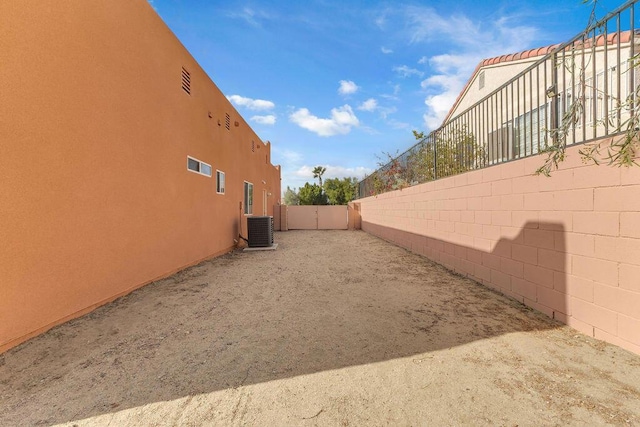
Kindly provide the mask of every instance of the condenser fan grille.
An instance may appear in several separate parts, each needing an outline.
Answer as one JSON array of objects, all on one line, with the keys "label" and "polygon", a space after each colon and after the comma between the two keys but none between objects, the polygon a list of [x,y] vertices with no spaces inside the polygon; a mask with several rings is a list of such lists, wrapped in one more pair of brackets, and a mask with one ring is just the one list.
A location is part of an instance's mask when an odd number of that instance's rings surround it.
[{"label": "condenser fan grille", "polygon": [[247,218],[248,228],[248,247],[267,247],[272,246],[274,242],[273,237],[273,217],[269,216],[252,216]]}]

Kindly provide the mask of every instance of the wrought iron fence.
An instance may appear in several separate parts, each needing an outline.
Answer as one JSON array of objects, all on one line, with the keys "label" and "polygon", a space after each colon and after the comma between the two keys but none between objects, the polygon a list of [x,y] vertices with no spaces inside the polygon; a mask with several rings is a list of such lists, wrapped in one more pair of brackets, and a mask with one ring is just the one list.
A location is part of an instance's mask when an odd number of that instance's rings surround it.
[{"label": "wrought iron fence", "polygon": [[[358,188],[358,198],[365,197],[545,152],[569,145],[583,143],[607,136],[620,134],[629,123],[636,123],[636,99],[640,91],[639,48],[640,34],[636,29],[635,5],[638,0],[633,0],[626,3],[566,43],[483,61],[481,67],[454,106],[444,124],[403,153],[361,181]],[[504,70],[516,76],[505,79]]]}]

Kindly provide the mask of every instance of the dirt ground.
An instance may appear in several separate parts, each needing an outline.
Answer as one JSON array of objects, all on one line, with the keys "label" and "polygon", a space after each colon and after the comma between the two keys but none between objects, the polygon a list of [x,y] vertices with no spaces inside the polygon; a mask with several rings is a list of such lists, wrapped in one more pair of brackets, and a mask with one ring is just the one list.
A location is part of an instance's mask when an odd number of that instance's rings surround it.
[{"label": "dirt ground", "polygon": [[0,356],[0,426],[47,425],[241,425],[352,426],[375,425],[640,425],[640,357],[580,334],[421,257],[360,231],[291,231],[276,234],[277,251],[235,252],[206,262],[149,285],[90,314],[60,326]]}]

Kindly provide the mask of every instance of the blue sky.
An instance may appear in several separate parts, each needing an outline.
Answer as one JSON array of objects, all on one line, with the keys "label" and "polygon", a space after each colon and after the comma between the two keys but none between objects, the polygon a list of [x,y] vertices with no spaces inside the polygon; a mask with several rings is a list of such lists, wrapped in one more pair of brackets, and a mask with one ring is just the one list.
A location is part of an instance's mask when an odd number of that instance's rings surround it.
[{"label": "blue sky", "polygon": [[[403,152],[415,142],[411,130],[428,131],[437,128],[481,59],[566,41],[585,28],[593,3],[583,4],[582,0],[478,0],[394,2],[370,0],[239,1],[181,0],[149,0],[152,6],[261,138],[272,142],[272,163],[282,165],[282,189],[301,186],[313,180],[311,169],[318,164],[327,168],[324,178],[351,176],[361,178],[375,169],[383,152]],[[596,16],[601,17],[621,5],[622,1],[599,0],[596,4]]]}]

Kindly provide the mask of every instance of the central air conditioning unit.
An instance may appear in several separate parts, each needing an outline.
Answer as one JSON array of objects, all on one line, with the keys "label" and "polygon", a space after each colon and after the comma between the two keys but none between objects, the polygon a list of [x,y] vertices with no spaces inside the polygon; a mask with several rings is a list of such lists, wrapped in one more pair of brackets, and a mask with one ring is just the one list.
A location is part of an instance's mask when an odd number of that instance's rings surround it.
[{"label": "central air conditioning unit", "polygon": [[273,246],[274,242],[273,235],[273,231],[274,227],[273,222],[273,217],[269,216],[251,216],[247,217],[248,233],[248,247],[268,247]]}]

